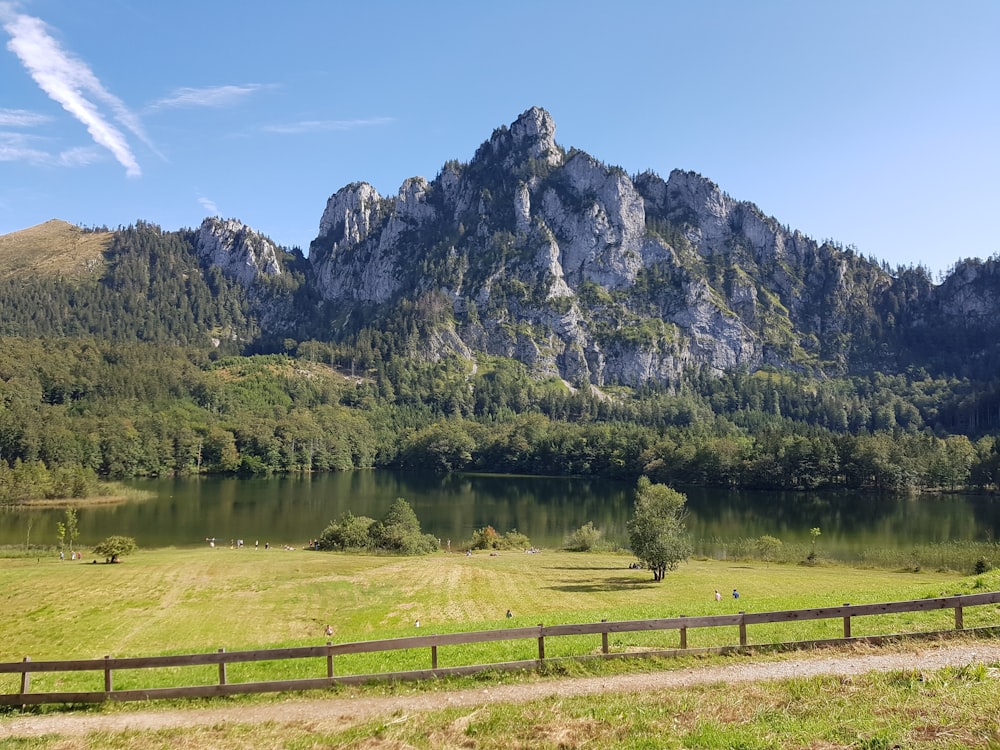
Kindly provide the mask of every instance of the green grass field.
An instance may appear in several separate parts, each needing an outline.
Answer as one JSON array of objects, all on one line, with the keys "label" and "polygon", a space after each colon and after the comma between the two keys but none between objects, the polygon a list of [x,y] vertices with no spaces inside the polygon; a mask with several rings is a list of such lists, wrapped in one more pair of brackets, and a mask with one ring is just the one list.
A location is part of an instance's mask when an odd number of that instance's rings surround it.
[{"label": "green grass field", "polygon": [[[440,553],[423,557],[372,556],[292,550],[206,549],[140,551],[117,565],[45,558],[0,558],[0,661],[125,656],[306,645],[325,642],[324,625],[333,625],[335,642],[515,626],[776,610],[912,599],[994,589],[1000,584],[1000,571],[970,578],[944,573],[918,573],[836,567],[689,561],[657,585],[646,570],[630,570],[627,555],[546,551],[536,554],[509,552],[495,556]],[[794,624],[785,634],[751,631],[752,643],[836,636],[839,622]],[[891,625],[903,629],[949,628],[951,610],[903,617]],[[965,625],[1000,624],[996,612],[987,607],[968,611]],[[854,633],[885,632],[888,624],[859,618]],[[688,645],[711,645],[692,632]],[[730,595],[734,587],[742,593],[738,603]],[[722,602],[714,601],[715,588],[724,594]],[[645,638],[644,634],[621,634],[621,638]],[[504,619],[509,607],[515,617]]]},{"label": "green grass field", "polygon": [[[691,561],[656,585],[647,570],[629,570],[629,555],[562,552],[451,554],[406,558],[310,552],[219,548],[142,550],[116,566],[44,558],[0,557],[0,661],[133,656],[325,643],[324,625],[335,627],[334,642],[515,626],[802,608],[932,597],[1000,588],[1000,572],[971,577],[945,573]],[[497,704],[476,709],[446,709],[346,728],[268,722],[163,730],[91,733],[81,737],[0,738],[0,748],[286,747],[651,748],[781,748],[1000,747],[1000,735],[991,730],[1000,711],[994,680],[986,670],[947,671],[937,675],[865,675],[851,681],[815,678],[742,686],[709,685],[673,691]],[[893,618],[856,618],[854,634],[952,628],[952,610]],[[774,631],[750,630],[751,643],[838,636],[839,621],[793,624]],[[230,681],[323,675],[319,665],[230,666]],[[347,672],[426,667],[427,654],[393,652],[358,660]],[[461,657],[468,662],[531,657],[535,644],[498,642]],[[676,633],[614,634],[612,651],[676,646]],[[94,684],[76,685],[77,675],[35,676],[32,689],[99,689],[100,675],[87,674]],[[547,657],[594,651],[598,643],[569,638],[546,640]],[[212,684],[214,667],[159,676],[157,684]],[[965,611],[965,627],[1000,624],[998,607],[981,607]],[[689,647],[734,642],[735,633],[689,631]],[[147,685],[150,677],[116,673],[116,689]],[[4,677],[0,690],[15,692],[16,676]],[[455,657],[442,648],[442,667]],[[712,595],[717,588],[726,596],[718,603]]]}]

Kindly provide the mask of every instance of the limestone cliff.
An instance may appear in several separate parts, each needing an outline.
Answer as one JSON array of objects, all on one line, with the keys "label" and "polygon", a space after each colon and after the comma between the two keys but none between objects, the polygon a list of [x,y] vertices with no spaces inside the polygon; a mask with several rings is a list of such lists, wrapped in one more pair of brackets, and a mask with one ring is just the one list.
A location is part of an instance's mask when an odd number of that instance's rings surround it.
[{"label": "limestone cliff", "polygon": [[279,276],[282,271],[276,255],[276,248],[273,242],[235,219],[224,220],[214,217],[205,219],[195,234],[194,247],[199,256],[245,286],[251,286],[260,276]]},{"label": "limestone cliff", "polygon": [[499,354],[524,360],[540,374],[556,374],[573,382],[598,384],[675,380],[684,370],[706,366],[714,372],[735,368],[755,369],[764,364],[802,368],[842,368],[853,353],[849,344],[835,335],[851,329],[892,279],[859,257],[784,228],[751,204],[733,200],[708,179],[691,172],[675,171],[665,180],[649,172],[633,178],[583,152],[563,149],[555,141],[555,123],[546,111],[532,107],[508,127],[498,128],[468,163],[449,162],[432,182],[418,177],[407,180],[394,198],[382,198],[372,186],[361,182],[343,188],[328,200],[309,257],[322,298],[346,311],[359,304],[390,310],[402,301],[441,294],[450,304],[450,314],[439,326],[451,330],[449,351]]},{"label": "limestone cliff", "polygon": [[[160,244],[162,229],[145,223],[108,234],[83,267],[111,290],[154,295],[167,288],[165,308],[175,304],[179,277],[192,278],[207,266],[220,270],[227,280],[192,286],[200,302],[170,335],[187,340],[230,327],[233,341],[257,351],[286,350],[288,342],[380,340],[368,353],[424,357],[498,355],[519,359],[536,375],[558,377],[580,386],[675,384],[687,373],[708,374],[768,367],[818,375],[902,373],[923,368],[948,376],[993,376],[1000,359],[1000,261],[965,259],[937,284],[921,266],[892,270],[834,242],[820,243],[722,191],[718,185],[693,171],[673,170],[666,179],[649,171],[633,176],[586,153],[558,145],[554,121],[546,111],[532,107],[508,126],[497,128],[467,162],[447,161],[433,180],[412,176],[389,198],[364,181],[345,186],[329,197],[308,255],[282,248],[238,221],[213,218]],[[34,276],[42,256],[45,267],[64,275],[74,262],[58,235],[41,232],[54,247],[39,248],[38,231],[0,237],[9,248],[0,275]],[[51,317],[53,332],[94,325]],[[164,253],[180,253],[169,263],[159,263]]]}]

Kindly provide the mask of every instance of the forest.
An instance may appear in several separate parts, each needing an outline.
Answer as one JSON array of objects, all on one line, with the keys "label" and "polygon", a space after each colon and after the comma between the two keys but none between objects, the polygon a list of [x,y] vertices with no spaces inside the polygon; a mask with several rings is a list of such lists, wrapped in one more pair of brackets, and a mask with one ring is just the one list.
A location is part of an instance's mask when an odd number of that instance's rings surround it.
[{"label": "forest", "polygon": [[768,373],[714,379],[700,392],[695,381],[678,394],[656,391],[610,397],[569,390],[561,381],[531,381],[520,364],[501,359],[481,363],[474,375],[468,362],[455,358],[428,364],[398,357],[360,375],[311,358],[331,347],[310,341],[285,354],[219,357],[198,348],[142,343],[119,344],[87,339],[5,339],[0,353],[0,502],[23,501],[39,483],[86,490],[92,475],[113,479],[171,474],[228,473],[251,475],[375,467],[635,478],[642,475],[670,485],[782,489],[854,488],[889,492],[994,487],[1000,459],[1000,446],[995,436],[942,433],[941,423],[959,421],[970,405],[969,383],[876,375],[863,382],[822,383]]},{"label": "forest", "polygon": [[366,325],[364,317],[334,336],[334,322],[302,282],[307,270],[298,250],[282,258],[288,273],[267,287],[244,288],[203,264],[181,234],[141,224],[116,232],[100,278],[24,277],[0,281],[0,504],[56,494],[78,496],[91,491],[95,480],[175,474],[317,472],[373,467],[639,478],[672,485],[807,490],[836,487],[891,492],[995,488],[1000,467],[1000,379],[973,378],[915,365],[894,373],[875,370],[836,377],[768,368],[719,375],[703,369],[686,372],[677,382],[596,389],[532,375],[523,363],[503,357],[413,356],[441,311],[420,301],[402,302],[390,321]]}]

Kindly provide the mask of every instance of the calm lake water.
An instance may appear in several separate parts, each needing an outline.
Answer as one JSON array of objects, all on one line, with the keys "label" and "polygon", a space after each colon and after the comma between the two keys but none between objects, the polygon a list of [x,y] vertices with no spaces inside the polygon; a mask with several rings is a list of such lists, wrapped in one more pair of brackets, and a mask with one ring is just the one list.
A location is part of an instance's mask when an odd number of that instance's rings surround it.
[{"label": "calm lake water", "polygon": [[[80,546],[86,547],[113,533],[134,536],[141,547],[204,545],[210,536],[223,545],[240,538],[247,544],[301,546],[346,512],[380,518],[395,498],[403,497],[412,505],[425,531],[456,545],[470,538],[474,529],[490,525],[502,533],[516,528],[541,547],[560,547],[566,535],[590,520],[610,539],[625,542],[634,485],[591,479],[463,475],[442,477],[428,474],[358,471],[345,473],[256,479],[212,478],[177,478],[131,482],[134,486],[156,493],[153,499],[114,506],[84,508],[79,511]],[[810,528],[820,527],[823,547],[844,554],[881,547],[907,549],[916,544],[956,541],[990,541],[1000,538],[1000,501],[985,496],[958,496],[915,498],[880,497],[853,493],[791,493],[688,490],[688,526],[700,553],[718,554],[718,541],[772,535],[786,543],[810,543]],[[0,544],[54,543],[63,510],[0,510]]]}]

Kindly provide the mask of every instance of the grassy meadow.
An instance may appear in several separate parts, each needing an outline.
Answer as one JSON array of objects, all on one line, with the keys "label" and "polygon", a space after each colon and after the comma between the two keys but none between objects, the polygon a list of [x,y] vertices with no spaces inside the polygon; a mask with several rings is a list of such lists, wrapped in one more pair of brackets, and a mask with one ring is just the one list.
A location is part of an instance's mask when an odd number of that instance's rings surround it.
[{"label": "grassy meadow", "polygon": [[[0,661],[132,656],[324,644],[326,623],[333,626],[335,642],[522,626],[777,610],[922,598],[1000,588],[1000,571],[969,578],[941,572],[900,572],[842,567],[691,560],[656,584],[648,571],[629,569],[628,554],[555,552],[485,554],[440,553],[419,557],[376,556],[291,550],[218,548],[142,550],[116,565],[42,557],[0,558]],[[854,618],[854,635],[952,628],[952,610],[879,618]],[[838,620],[750,627],[751,644],[839,636],[841,625]],[[532,658],[536,644],[529,640],[483,644],[462,655],[442,648],[440,666],[489,660]],[[380,655],[343,657],[337,673],[428,667],[426,653],[393,652]],[[676,647],[677,632],[612,634],[611,650]],[[546,656],[587,653],[597,645],[592,637],[547,639]],[[733,644],[738,634],[722,628],[689,631],[689,647]],[[995,608],[979,607],[965,612],[965,627],[1000,624]],[[715,588],[724,594],[721,602],[714,601]],[[742,596],[737,602],[730,594],[735,587]]]},{"label": "grassy meadow", "polygon": [[112,239],[112,232],[87,232],[79,227],[60,220],[51,220],[39,225],[0,236],[0,277],[17,276],[66,276],[89,275],[104,266],[103,254]]},{"label": "grassy meadow", "polygon": [[[527,625],[774,610],[932,597],[1000,588],[1000,572],[965,578],[954,573],[872,570],[843,567],[691,560],[656,585],[648,571],[629,569],[630,556],[610,553],[443,553],[422,557],[372,556],[276,549],[223,548],[142,550],[117,565],[43,558],[0,557],[0,661],[133,656],[325,643],[325,624],[335,627],[334,642]],[[468,748],[781,748],[1000,747],[996,721],[1000,707],[990,669],[965,668],[933,674],[903,673],[861,675],[854,679],[810,678],[732,686],[717,684],[670,690],[493,704],[476,708],[450,708],[362,723],[260,722],[117,732],[96,731],[80,736],[4,737],[5,714],[0,713],[0,748],[235,748],[239,747]],[[854,634],[952,628],[952,610],[895,617],[854,619]],[[534,656],[534,641],[488,643],[467,654],[440,648],[440,666]],[[337,673],[429,667],[424,651],[337,658]],[[229,666],[229,681],[323,676],[324,664],[303,662]],[[840,621],[787,624],[780,632],[750,627],[750,643],[839,636]],[[33,690],[101,689],[99,672],[33,677]],[[676,646],[677,633],[612,634],[613,652]],[[548,657],[598,651],[599,639],[569,637],[546,639]],[[211,684],[218,678],[214,668],[189,668],[182,674],[155,673],[154,684]],[[736,632],[689,631],[690,647],[735,642]],[[966,610],[965,627],[999,624],[1000,612],[994,606]],[[151,676],[115,672],[116,689],[150,685]],[[520,678],[486,673],[455,684],[480,685]],[[374,688],[381,691],[441,689],[435,684]],[[16,676],[2,676],[0,691],[16,692]],[[228,704],[272,699],[247,697],[222,701]],[[110,706],[89,711],[132,710],[127,706]]]}]

